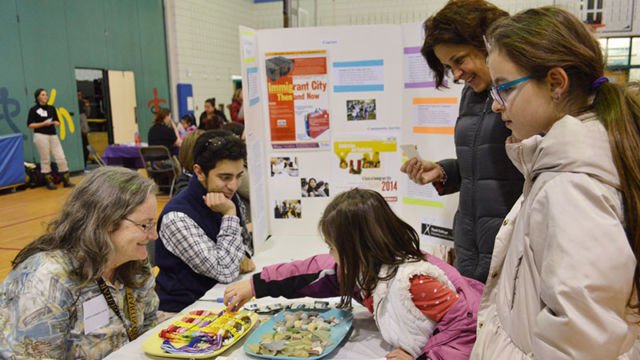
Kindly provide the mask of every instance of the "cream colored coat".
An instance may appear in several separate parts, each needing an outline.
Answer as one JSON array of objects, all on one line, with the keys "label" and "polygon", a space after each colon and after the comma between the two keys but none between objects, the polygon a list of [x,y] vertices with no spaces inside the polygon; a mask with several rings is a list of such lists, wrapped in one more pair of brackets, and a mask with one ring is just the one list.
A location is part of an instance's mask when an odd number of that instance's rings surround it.
[{"label": "cream colored coat", "polygon": [[524,193],[507,216],[497,236],[488,279],[478,315],[478,336],[471,358],[492,360],[543,359],[640,359],[639,328],[630,321],[626,305],[632,290],[632,282],[636,261],[622,226],[623,214],[620,192],[616,190],[619,180],[612,158],[606,130],[592,113],[577,119],[568,115],[557,121],[545,136],[535,136],[520,142],[507,145],[507,154],[525,177]]}]

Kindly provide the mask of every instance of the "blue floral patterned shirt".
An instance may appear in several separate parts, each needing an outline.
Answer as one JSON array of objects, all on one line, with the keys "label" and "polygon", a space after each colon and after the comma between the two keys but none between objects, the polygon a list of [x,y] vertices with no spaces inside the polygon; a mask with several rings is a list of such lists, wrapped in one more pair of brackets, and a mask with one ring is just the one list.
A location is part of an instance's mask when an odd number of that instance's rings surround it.
[{"label": "blue floral patterned shirt", "polygon": [[[70,275],[73,268],[73,259],[60,251],[52,251],[35,254],[26,260],[10,273],[0,287],[0,358],[16,359],[21,358],[35,359],[42,358],[69,359],[97,359],[102,358],[129,342],[125,327],[131,327],[130,317],[125,302],[125,286],[120,283],[113,284],[107,283],[114,300],[118,306],[126,324],[109,308],[109,322],[85,335],[83,303],[102,295],[96,282],[90,282],[83,286]],[[138,335],[154,326],[157,318],[158,298],[154,290],[155,281],[152,274],[141,289],[132,289],[137,311]]]}]

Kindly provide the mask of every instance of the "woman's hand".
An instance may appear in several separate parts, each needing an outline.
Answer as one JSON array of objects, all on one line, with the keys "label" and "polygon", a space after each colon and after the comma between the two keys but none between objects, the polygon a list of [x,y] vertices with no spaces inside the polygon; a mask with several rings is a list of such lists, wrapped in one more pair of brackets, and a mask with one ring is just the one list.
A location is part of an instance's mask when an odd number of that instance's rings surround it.
[{"label": "woman's hand", "polygon": [[246,256],[245,255],[240,265],[240,272],[241,274],[253,272],[255,269],[255,264],[251,259]]},{"label": "woman's hand", "polygon": [[254,295],[250,278],[245,280],[240,281],[231,284],[226,287],[224,294],[224,303],[227,307],[227,311],[234,312],[241,308],[243,305],[253,298]]},{"label": "woman's hand", "polygon": [[400,171],[407,174],[412,181],[419,185],[423,185],[431,183],[435,181],[440,181],[444,176],[442,169],[439,165],[433,162],[424,160],[420,160],[416,158],[412,158],[404,163],[401,167]]},{"label": "woman's hand", "polygon": [[389,360],[414,360],[415,358],[400,348],[397,348],[386,355],[386,359]]}]

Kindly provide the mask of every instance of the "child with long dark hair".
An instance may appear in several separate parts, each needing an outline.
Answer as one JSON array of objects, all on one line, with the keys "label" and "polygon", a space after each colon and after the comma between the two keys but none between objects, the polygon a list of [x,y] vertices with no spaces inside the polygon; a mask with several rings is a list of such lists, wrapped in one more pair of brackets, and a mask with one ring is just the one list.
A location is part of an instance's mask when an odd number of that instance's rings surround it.
[{"label": "child with long dark hair", "polygon": [[338,195],[326,208],[319,223],[319,229],[330,249],[329,254],[314,256],[305,260],[266,267],[251,278],[228,286],[225,291],[225,302],[229,309],[237,309],[253,297],[282,296],[289,298],[342,296],[342,305],[349,305],[353,299],[361,303],[371,311],[385,340],[396,348],[387,355],[387,359],[412,359],[425,355],[427,359],[467,360],[475,339],[476,314],[483,286],[480,282],[461,276],[455,268],[419,249],[419,236],[412,227],[397,217],[380,194],[370,190],[354,189]]}]

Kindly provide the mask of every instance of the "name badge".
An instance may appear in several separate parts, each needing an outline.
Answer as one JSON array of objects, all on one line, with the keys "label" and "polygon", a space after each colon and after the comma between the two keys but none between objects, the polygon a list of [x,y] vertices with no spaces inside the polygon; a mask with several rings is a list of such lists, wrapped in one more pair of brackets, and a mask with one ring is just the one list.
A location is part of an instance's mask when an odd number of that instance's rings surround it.
[{"label": "name badge", "polygon": [[84,325],[84,335],[88,334],[108,324],[110,316],[110,310],[106,301],[103,295],[100,295],[83,303]]}]

